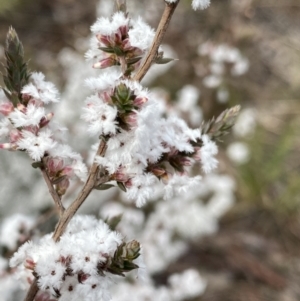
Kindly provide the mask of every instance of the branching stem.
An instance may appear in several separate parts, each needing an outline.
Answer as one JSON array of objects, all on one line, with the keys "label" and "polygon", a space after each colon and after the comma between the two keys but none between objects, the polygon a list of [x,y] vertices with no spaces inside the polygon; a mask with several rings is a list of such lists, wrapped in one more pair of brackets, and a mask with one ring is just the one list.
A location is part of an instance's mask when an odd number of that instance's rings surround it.
[{"label": "branching stem", "polygon": [[[46,170],[43,166],[41,169],[41,170],[43,177],[48,187],[50,193],[54,201],[55,205],[60,217],[62,216],[65,210],[65,209],[61,201],[61,197],[59,196],[57,192],[54,188],[52,183]],[[44,160],[43,161],[44,163]]]},{"label": "branching stem", "polygon": [[133,79],[137,81],[141,81],[150,68],[154,60],[157,55],[159,47],[160,46],[171,19],[174,12],[180,0],[176,1],[178,2],[173,3],[169,3],[165,2],[165,8],[159,24],[153,41],[148,53],[145,58],[142,65],[135,75]]}]

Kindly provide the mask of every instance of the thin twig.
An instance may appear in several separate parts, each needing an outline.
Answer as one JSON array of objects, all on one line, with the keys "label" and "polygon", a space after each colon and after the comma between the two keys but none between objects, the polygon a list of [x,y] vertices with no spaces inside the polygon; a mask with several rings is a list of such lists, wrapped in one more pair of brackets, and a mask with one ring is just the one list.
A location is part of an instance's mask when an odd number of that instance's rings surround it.
[{"label": "thin twig", "polygon": [[140,81],[141,81],[150,68],[153,62],[153,61],[157,55],[159,46],[160,46],[171,19],[174,12],[179,2],[179,0],[177,2],[173,3],[169,3],[165,2],[165,8],[161,19],[157,29],[156,32],[154,39],[147,55],[142,65],[133,78],[133,80]]},{"label": "thin twig", "polygon": [[[59,241],[60,237],[64,232],[68,224],[95,186],[96,182],[98,184],[105,183],[108,179],[105,177],[99,181],[98,176],[99,171],[99,167],[98,163],[94,162],[89,172],[88,178],[85,184],[80,193],[76,199],[63,213],[60,217],[59,221],[57,225],[54,233],[52,237],[55,242]],[[30,288],[24,301],[33,301],[38,291],[37,280],[35,279]],[[104,156],[106,149],[106,142],[102,139],[97,150],[96,156]]]},{"label": "thin twig", "polygon": [[31,285],[29,290],[28,291],[26,296],[25,301],[33,301],[35,297],[39,290],[38,286],[37,285],[37,279],[34,279],[34,281]]},{"label": "thin twig", "polygon": [[[99,166],[95,161],[90,170],[88,178],[85,184],[75,201],[67,208],[57,224],[53,237],[54,241],[59,241],[60,237],[64,232],[69,222],[78,210],[83,203],[94,188],[96,183],[99,184],[107,182],[108,178],[104,177],[100,179],[100,183],[97,182],[98,178]],[[102,139],[97,150],[96,156],[104,156],[106,149],[106,142]]]},{"label": "thin twig", "polygon": [[[56,207],[59,213],[60,218],[63,214],[65,210],[65,209],[61,201],[61,197],[59,196],[57,192],[54,188],[52,183],[45,168],[43,167],[42,166],[41,170],[43,177],[48,187],[50,193],[54,201]],[[44,160],[43,161],[44,163]]]}]

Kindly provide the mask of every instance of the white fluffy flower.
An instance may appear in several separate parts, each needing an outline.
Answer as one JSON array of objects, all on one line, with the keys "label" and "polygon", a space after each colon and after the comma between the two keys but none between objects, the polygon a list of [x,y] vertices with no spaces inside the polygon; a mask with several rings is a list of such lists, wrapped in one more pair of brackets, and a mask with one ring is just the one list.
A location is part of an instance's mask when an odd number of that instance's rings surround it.
[{"label": "white fluffy flower", "polygon": [[32,72],[30,79],[34,82],[28,84],[23,87],[22,92],[23,94],[27,94],[31,96],[33,98],[37,100],[39,100],[46,104],[50,102],[58,102],[59,100],[59,95],[58,91],[52,82],[47,82],[44,80],[45,76],[41,73],[34,72],[33,74]]},{"label": "white fluffy flower", "polygon": [[136,19],[138,20],[132,22],[132,29],[130,29],[128,33],[129,37],[130,45],[134,47],[140,48],[141,50],[145,50],[149,48],[153,40],[155,33],[153,29],[140,18]]},{"label": "white fluffy flower", "polygon": [[202,168],[205,173],[211,172],[213,170],[217,167],[218,163],[217,159],[214,156],[218,153],[218,149],[216,143],[211,140],[210,139],[207,135],[203,135],[202,138],[203,145],[200,150],[200,154],[201,158]]},{"label": "white fluffy flower", "polygon": [[97,19],[96,23],[92,26],[91,27],[91,31],[94,33],[104,35],[110,35],[114,33],[122,26],[127,26],[129,21],[129,19],[125,16],[123,12],[116,12],[112,17],[112,19],[107,18],[103,17]]},{"label": "white fluffy flower", "polygon": [[210,0],[193,0],[192,3],[192,8],[195,10],[200,9],[202,10],[208,8],[210,4]]},{"label": "white fluffy flower", "polygon": [[111,231],[108,226],[102,221],[97,220],[91,216],[75,216],[70,222],[65,232],[62,236],[59,242],[55,243],[50,235],[46,235],[38,243],[27,243],[20,247],[9,262],[12,267],[17,267],[23,264],[34,271],[38,276],[38,285],[41,290],[46,290],[54,295],[58,292],[61,294],[60,300],[84,300],[88,295],[88,300],[93,301],[103,300],[104,301],[110,300],[109,288],[112,280],[105,270],[99,273],[99,265],[106,263],[108,256],[112,257],[116,249],[122,242],[122,236],[118,233]]},{"label": "white fluffy flower", "polygon": [[117,124],[116,120],[117,112],[117,108],[109,105],[103,102],[96,94],[87,98],[86,102],[88,107],[83,108],[84,112],[82,115],[82,118],[89,123],[88,132],[92,135],[99,135],[104,134],[106,135],[111,134],[115,134],[117,129]]},{"label": "white fluffy flower", "polygon": [[36,135],[30,131],[22,130],[22,139],[18,140],[17,143],[18,149],[25,150],[26,150],[31,158],[35,161],[37,161],[41,159],[47,151],[52,150],[57,144],[52,138],[52,132],[48,129],[44,131],[41,131]]},{"label": "white fluffy flower", "polygon": [[16,128],[20,127],[31,126],[35,126],[39,124],[41,120],[45,115],[45,109],[42,107],[38,107],[32,104],[29,104],[26,108],[26,109],[25,113],[15,108],[14,111],[9,114],[9,117],[13,123]]}]

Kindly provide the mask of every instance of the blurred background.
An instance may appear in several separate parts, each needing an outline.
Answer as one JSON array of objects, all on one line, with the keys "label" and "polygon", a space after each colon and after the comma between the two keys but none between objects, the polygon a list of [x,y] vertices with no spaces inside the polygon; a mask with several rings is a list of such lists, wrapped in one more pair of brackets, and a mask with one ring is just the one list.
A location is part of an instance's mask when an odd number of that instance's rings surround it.
[{"label": "blurred background", "polygon": [[[180,272],[191,266],[197,269],[206,280],[206,288],[201,295],[189,299],[203,301],[247,301],[266,300],[295,301],[300,299],[300,137],[299,133],[300,121],[300,0],[213,0],[208,10],[193,12],[189,0],[182,0],[176,11],[164,40],[166,52],[179,60],[145,79],[145,83],[154,89],[167,104],[173,103],[187,118],[191,126],[197,126],[202,118],[207,120],[217,115],[227,108],[239,104],[243,109],[231,134],[225,137],[219,152],[219,174],[228,176],[235,181],[234,197],[235,202],[218,222],[218,230],[189,241],[184,253],[164,269],[152,274],[156,285],[164,285],[171,274]],[[46,74],[46,78],[56,84],[69,106],[62,104],[57,117],[70,128],[71,133],[85,133],[77,124],[85,92],[77,92],[86,75],[82,68],[91,69],[91,64],[84,62],[83,55],[88,48],[89,28],[101,14],[108,16],[110,12],[110,0],[89,0],[83,1],[65,0],[0,0],[0,59],[4,60],[4,42],[10,24],[16,29],[23,44],[31,70],[38,70]],[[48,211],[41,198],[46,190],[35,188],[33,202],[30,180],[39,181],[39,174],[29,166],[21,171],[13,167],[30,160],[25,156],[15,153],[0,153],[0,219],[15,212],[29,213],[37,206],[42,213]],[[163,1],[128,0],[128,10],[132,16],[142,15],[152,27],[156,27],[163,9]],[[194,106],[201,106],[196,115],[184,108],[190,99],[194,99]],[[73,140],[74,147],[85,156],[85,146]],[[93,212],[98,205],[93,205],[86,212]],[[70,106],[74,106],[74,112],[69,112]],[[31,205],[25,205],[26,199]]]}]

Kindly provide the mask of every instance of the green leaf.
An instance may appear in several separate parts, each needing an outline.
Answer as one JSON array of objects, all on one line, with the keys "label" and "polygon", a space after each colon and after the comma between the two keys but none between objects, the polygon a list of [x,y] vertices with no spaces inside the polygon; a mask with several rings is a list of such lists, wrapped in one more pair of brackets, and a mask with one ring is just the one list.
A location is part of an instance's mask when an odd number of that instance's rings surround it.
[{"label": "green leaf", "polygon": [[117,182],[118,187],[119,187],[122,191],[127,192],[127,190],[123,182]]},{"label": "green leaf", "polygon": [[99,190],[107,190],[113,187],[117,187],[115,185],[111,184],[101,184],[99,185],[94,187],[94,189]]},{"label": "green leaf", "polygon": [[115,231],[116,228],[122,219],[123,215],[124,214],[120,214],[118,215],[117,215],[111,218],[107,218],[105,221],[105,222],[109,227],[112,231]]},{"label": "green leaf", "polygon": [[157,64],[166,64],[175,60],[177,59],[169,58],[160,58],[160,57],[156,59],[155,62]]},{"label": "green leaf", "polygon": [[102,52],[111,53],[115,53],[114,49],[110,47],[100,47],[97,49],[104,51]]},{"label": "green leaf", "polygon": [[32,167],[36,169],[37,168],[42,168],[44,166],[43,162],[39,161],[40,162],[33,162],[31,165]]}]

